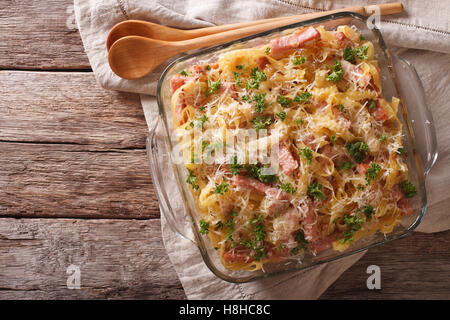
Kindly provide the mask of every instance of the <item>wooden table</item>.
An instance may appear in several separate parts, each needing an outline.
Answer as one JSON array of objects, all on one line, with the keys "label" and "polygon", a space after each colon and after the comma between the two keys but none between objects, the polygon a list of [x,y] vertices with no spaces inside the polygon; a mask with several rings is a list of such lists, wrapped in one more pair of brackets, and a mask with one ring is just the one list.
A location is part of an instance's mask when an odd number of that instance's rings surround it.
[{"label": "wooden table", "polygon": [[[46,298],[55,299],[78,298],[101,298],[185,299],[185,294],[165,251],[161,236],[159,207],[152,184],[145,152],[146,126],[138,95],[103,90],[96,82],[75,26],[72,0],[29,1],[0,1],[0,125],[0,299]],[[367,298],[374,299],[397,298],[450,298],[450,231],[436,234],[417,234],[369,251],[362,259],[343,274],[325,293],[321,298]],[[382,290],[368,290],[366,286],[366,268],[373,263],[381,267]],[[66,285],[67,278],[66,269],[71,264],[81,266],[81,290],[69,290]]]}]

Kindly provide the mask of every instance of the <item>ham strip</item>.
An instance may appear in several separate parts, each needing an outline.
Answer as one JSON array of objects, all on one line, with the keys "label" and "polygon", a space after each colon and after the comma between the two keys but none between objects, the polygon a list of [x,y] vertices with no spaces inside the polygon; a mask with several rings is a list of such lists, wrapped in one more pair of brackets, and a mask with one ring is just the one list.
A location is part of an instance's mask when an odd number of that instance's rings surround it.
[{"label": "ham strip", "polygon": [[283,171],[283,172],[287,175],[293,174],[294,170],[298,168],[298,162],[296,161],[288,147],[283,143],[282,142],[279,146],[278,154],[279,158],[279,161]]},{"label": "ham strip", "polygon": [[302,47],[306,43],[313,40],[320,38],[320,34],[315,27],[309,27],[308,28],[300,32],[278,38],[271,40],[270,45],[271,49],[270,54],[276,59],[283,57],[286,52],[290,50]]},{"label": "ham strip", "polygon": [[179,74],[175,74],[170,80],[170,86],[172,95],[179,87],[180,87],[186,83],[188,79],[191,79],[188,77],[186,77]]},{"label": "ham strip", "polygon": [[354,83],[359,86],[359,87],[364,88],[370,84],[372,78],[369,74],[364,76],[364,71],[359,67],[353,64],[342,59],[340,62],[341,62],[342,69],[344,70],[344,79]]},{"label": "ham strip", "polygon": [[267,57],[262,56],[257,58],[256,57],[255,61],[259,68],[262,70],[269,64],[270,64],[270,62],[267,58]]}]

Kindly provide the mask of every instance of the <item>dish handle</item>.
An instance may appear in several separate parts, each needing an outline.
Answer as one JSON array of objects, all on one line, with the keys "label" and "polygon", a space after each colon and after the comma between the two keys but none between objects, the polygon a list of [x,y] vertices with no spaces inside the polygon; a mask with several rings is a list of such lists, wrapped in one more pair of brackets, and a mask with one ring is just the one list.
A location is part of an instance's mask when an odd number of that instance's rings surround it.
[{"label": "dish handle", "polygon": [[438,152],[436,132],[432,115],[427,105],[425,91],[421,81],[416,70],[408,60],[397,56],[393,56],[393,62],[398,80],[398,84],[400,91],[408,112],[408,116],[411,122],[417,146],[418,152],[422,161],[424,173],[426,176],[436,161],[438,156]]},{"label": "dish handle", "polygon": [[[178,236],[182,238],[190,241],[197,245],[196,241],[189,236],[188,236],[186,231],[179,227],[181,222],[186,222],[186,218],[184,210],[176,210],[172,205],[167,190],[166,182],[171,179],[174,184],[175,182],[170,178],[168,173],[174,171],[171,166],[170,155],[166,143],[157,135],[157,128],[162,119],[158,118],[157,122],[149,132],[146,145],[147,155],[149,161],[153,184],[160,204],[161,211],[165,218],[167,223],[172,231]],[[176,212],[182,212],[182,216],[177,216]]]}]

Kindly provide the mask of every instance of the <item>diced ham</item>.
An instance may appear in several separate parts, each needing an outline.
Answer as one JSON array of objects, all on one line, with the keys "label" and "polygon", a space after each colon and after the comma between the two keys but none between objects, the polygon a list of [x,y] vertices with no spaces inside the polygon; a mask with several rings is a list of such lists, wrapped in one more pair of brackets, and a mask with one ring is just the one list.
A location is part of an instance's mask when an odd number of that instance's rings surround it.
[{"label": "diced ham", "polygon": [[350,46],[354,43],[347,37],[346,37],[344,33],[340,32],[334,32],[334,35],[338,42],[341,47],[345,47]]},{"label": "diced ham", "polygon": [[294,170],[298,168],[298,163],[293,156],[291,152],[285,143],[280,143],[278,151],[279,161],[283,171],[286,175],[291,175],[294,171]]},{"label": "diced ham", "polygon": [[303,141],[303,143],[309,147],[313,150],[316,150],[318,146],[318,145],[315,141],[315,137],[312,135],[308,135]]},{"label": "diced ham", "polygon": [[249,262],[254,260],[250,256],[251,250],[242,246],[238,246],[225,252],[223,256],[225,260],[227,263],[242,262]]},{"label": "diced ham", "polygon": [[408,198],[404,197],[402,199],[397,202],[398,207],[402,210],[402,215],[405,216],[406,216],[412,213],[413,211],[412,205],[411,204]]},{"label": "diced ham", "polygon": [[369,167],[369,164],[367,163],[359,163],[356,167],[357,172],[361,175],[365,175],[366,174]]},{"label": "diced ham", "polygon": [[268,57],[262,56],[257,58],[256,57],[255,61],[259,68],[262,70],[269,64],[270,64],[270,61],[266,58]]},{"label": "diced ham", "polygon": [[332,243],[337,239],[337,233],[333,233],[331,234],[326,236],[322,239],[318,239],[317,241],[312,242],[310,246],[309,247],[310,251],[314,254],[317,254],[324,250],[328,249],[332,247]]},{"label": "diced ham", "polygon": [[326,144],[317,151],[322,154],[331,159],[335,158],[338,154],[337,150],[330,144]]},{"label": "diced ham", "polygon": [[371,75],[364,75],[364,71],[359,67],[347,61],[342,59],[341,61],[341,65],[344,72],[344,79],[345,79],[354,83],[360,87],[363,88],[367,87],[370,83],[372,79]]},{"label": "diced ham", "polygon": [[370,111],[371,114],[375,120],[383,122],[387,120],[388,119],[388,115],[386,111],[381,105],[377,99],[376,104],[376,109]]},{"label": "diced ham", "polygon": [[219,94],[226,92],[232,97],[236,99],[239,97],[238,93],[236,90],[235,84],[231,82],[223,82],[217,92]]},{"label": "diced ham", "polygon": [[253,178],[241,175],[237,175],[233,177],[232,182],[237,186],[253,189],[253,190],[266,195],[271,198],[278,200],[284,200],[287,198],[285,193],[280,189],[267,185]]},{"label": "diced ham", "polygon": [[296,33],[278,38],[271,40],[270,45],[271,49],[270,53],[276,60],[282,57],[290,50],[302,47],[306,43],[313,40],[320,38],[320,34],[315,27],[309,27]]},{"label": "diced ham", "polygon": [[290,209],[273,220],[273,225],[274,231],[279,233],[279,239],[282,241],[286,241],[291,237],[292,233],[300,229],[300,221],[302,217],[300,213],[297,208],[291,207]]},{"label": "diced ham", "polygon": [[179,87],[180,87],[186,83],[186,81],[190,78],[181,75],[179,74],[175,74],[170,80],[170,86],[172,95]]},{"label": "diced ham", "polygon": [[192,73],[197,74],[204,73],[206,70],[207,72],[207,66],[209,65],[211,69],[216,69],[219,67],[217,63],[213,63],[215,64],[210,64],[194,65],[189,68],[189,71]]}]

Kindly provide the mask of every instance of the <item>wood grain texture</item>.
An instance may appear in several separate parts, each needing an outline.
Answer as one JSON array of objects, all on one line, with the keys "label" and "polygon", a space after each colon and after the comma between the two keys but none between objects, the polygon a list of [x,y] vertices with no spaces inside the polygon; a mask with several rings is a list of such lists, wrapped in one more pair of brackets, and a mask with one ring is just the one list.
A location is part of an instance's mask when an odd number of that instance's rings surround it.
[{"label": "wood grain texture", "polygon": [[0,43],[0,69],[91,69],[82,44],[81,38],[76,27],[72,0],[56,0],[40,1],[24,0],[18,1],[0,0],[0,33],[2,37]]},{"label": "wood grain texture", "polygon": [[72,217],[95,218],[133,218],[142,219],[159,217],[159,206],[152,184],[145,150],[118,150],[112,151],[96,150],[89,146],[58,144],[0,143],[0,191],[0,216],[25,217]]},{"label": "wood grain texture", "polygon": [[[1,259],[0,284],[0,299],[178,299],[184,299],[185,295],[177,276],[166,254],[161,238],[160,220],[86,220],[64,219],[4,219],[0,220],[0,255]],[[68,289],[66,269],[71,264],[79,266],[81,279],[81,289]]]},{"label": "wood grain texture", "polygon": [[[402,239],[371,249],[365,254],[363,258],[350,268],[322,295],[320,299],[450,299],[450,231],[430,234],[415,233]],[[366,280],[370,275],[366,273],[367,267],[371,265],[376,265],[380,267],[381,273],[381,290],[367,290]]]},{"label": "wood grain texture", "polygon": [[[35,219],[16,219],[2,218],[0,222],[0,255],[2,259],[2,268],[0,274],[0,299],[43,299],[106,299],[110,298],[131,299],[184,299],[185,295],[167,256],[161,239],[160,220],[123,220]],[[371,250],[359,261],[342,275],[324,294],[320,299],[411,299],[450,298],[450,253],[450,231],[434,234],[426,234],[416,233],[408,237]],[[374,263],[381,267],[381,290],[369,291],[366,286],[366,267]],[[79,266],[81,271],[81,290],[69,290],[66,286],[67,275],[66,268],[72,264]]]},{"label": "wood grain texture", "polygon": [[147,130],[143,112],[138,94],[124,93],[102,89],[96,82],[93,73],[0,71],[0,91],[2,95],[0,102],[0,141],[68,143],[94,145],[98,148],[144,148]]}]

